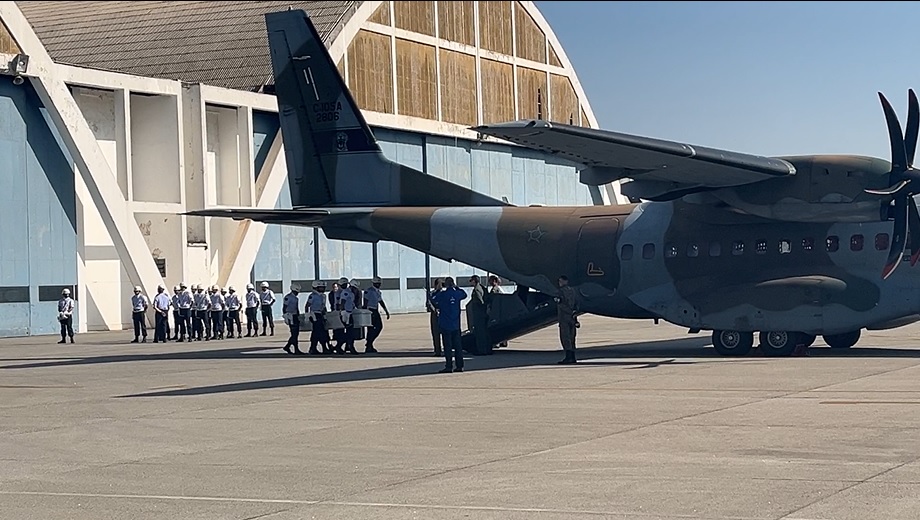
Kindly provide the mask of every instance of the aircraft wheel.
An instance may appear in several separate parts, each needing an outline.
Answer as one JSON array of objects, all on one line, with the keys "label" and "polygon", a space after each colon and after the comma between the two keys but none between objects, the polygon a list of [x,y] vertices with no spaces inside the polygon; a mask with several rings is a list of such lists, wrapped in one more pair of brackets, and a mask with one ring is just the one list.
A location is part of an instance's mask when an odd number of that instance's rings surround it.
[{"label": "aircraft wheel", "polygon": [[712,335],[712,340],[714,348],[720,355],[727,356],[743,356],[748,354],[753,346],[753,333],[736,331],[723,331],[715,330]]},{"label": "aircraft wheel", "polygon": [[861,330],[857,330],[852,332],[833,335],[824,335],[823,338],[828,345],[829,346],[834,349],[845,349],[854,346],[858,341],[861,334]]},{"label": "aircraft wheel", "polygon": [[782,331],[766,331],[760,333],[760,346],[764,355],[773,357],[790,356],[795,349],[797,342],[801,343],[803,339],[807,341],[808,338],[802,338],[802,333]]}]

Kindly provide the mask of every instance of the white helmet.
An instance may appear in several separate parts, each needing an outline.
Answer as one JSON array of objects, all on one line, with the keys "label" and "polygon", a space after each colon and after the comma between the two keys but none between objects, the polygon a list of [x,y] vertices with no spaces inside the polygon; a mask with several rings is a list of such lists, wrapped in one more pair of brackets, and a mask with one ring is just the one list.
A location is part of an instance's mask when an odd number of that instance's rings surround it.
[{"label": "white helmet", "polygon": [[141,292],[142,290],[143,289],[139,286],[135,286],[134,288],[134,292]]},{"label": "white helmet", "polygon": [[162,284],[158,284],[158,285],[157,289],[160,290],[165,290],[165,286]]},{"label": "white helmet", "polygon": [[290,290],[296,292],[300,292],[301,289],[300,284],[296,283],[292,283],[290,287]]},{"label": "white helmet", "polygon": [[177,292],[180,291],[180,287],[179,285],[175,285],[173,289]]},{"label": "white helmet", "polygon": [[224,294],[227,292],[227,288],[225,287],[224,287],[220,289],[220,291],[223,295]]},{"label": "white helmet", "polygon": [[351,285],[355,287],[360,287],[360,283],[359,280],[355,279],[353,279],[348,283]]},{"label": "white helmet", "polygon": [[372,280],[372,283],[375,284],[380,284],[382,283],[382,279],[378,276],[374,276]]},{"label": "white helmet", "polygon": [[62,295],[67,296],[71,295],[70,294],[70,289],[68,288],[64,288],[62,291]]},{"label": "white helmet", "polygon": [[263,281],[261,284],[261,288],[269,288],[269,285],[267,281]]},{"label": "white helmet", "polygon": [[315,289],[322,287],[325,288],[326,286],[326,282],[322,280],[317,280],[312,282],[312,288]]},{"label": "white helmet", "polygon": [[220,286],[215,284],[215,285],[212,286],[212,290],[215,291],[220,291]]},{"label": "white helmet", "polygon": [[253,284],[249,283],[246,286],[246,288],[247,290],[254,289],[254,288]]},{"label": "white helmet", "polygon": [[341,286],[347,285],[349,283],[347,278],[343,277],[342,277],[338,280],[338,284]]},{"label": "white helmet", "polygon": [[228,289],[229,292],[235,292],[235,290],[233,286],[229,286]]},{"label": "white helmet", "polygon": [[185,283],[181,281],[179,285],[180,289],[186,289],[187,287]]}]

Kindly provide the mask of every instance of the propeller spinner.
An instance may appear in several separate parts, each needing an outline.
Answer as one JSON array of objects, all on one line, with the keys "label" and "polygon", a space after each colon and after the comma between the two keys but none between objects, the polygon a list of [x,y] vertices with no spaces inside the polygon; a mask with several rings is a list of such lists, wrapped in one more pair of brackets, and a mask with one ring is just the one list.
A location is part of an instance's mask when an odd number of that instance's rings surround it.
[{"label": "propeller spinner", "polygon": [[891,170],[889,174],[890,187],[879,190],[864,190],[870,194],[893,197],[894,230],[888,257],[881,277],[886,280],[900,264],[906,247],[911,251],[910,264],[914,265],[920,258],[920,214],[913,196],[920,184],[920,170],[915,170],[912,165],[915,156],[920,126],[920,104],[912,88],[909,92],[909,107],[906,131],[902,136],[900,123],[894,110],[883,94],[879,93],[888,128],[891,150]]}]

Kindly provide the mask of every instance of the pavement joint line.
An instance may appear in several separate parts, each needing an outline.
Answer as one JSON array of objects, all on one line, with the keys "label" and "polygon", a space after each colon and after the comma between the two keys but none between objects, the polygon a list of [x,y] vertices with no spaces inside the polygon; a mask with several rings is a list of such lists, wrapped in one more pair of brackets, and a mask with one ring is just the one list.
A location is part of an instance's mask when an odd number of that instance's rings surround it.
[{"label": "pavement joint line", "polygon": [[[623,515],[639,517],[660,517],[658,513],[542,508],[535,508],[468,505],[470,506],[427,504],[346,501],[334,501],[229,497],[213,497],[169,495],[117,494],[61,492],[8,491],[0,491],[0,495],[11,496],[34,496],[57,497],[128,499],[138,499],[184,501],[224,502],[277,504],[314,506],[319,505],[412,509],[506,512],[561,514],[576,514],[598,516]],[[697,520],[706,519],[718,520],[726,517],[715,517],[681,514],[669,514],[674,518],[685,518]],[[280,513],[284,511],[277,511],[250,518],[254,519]],[[741,520],[755,520],[759,517],[730,517]]]}]

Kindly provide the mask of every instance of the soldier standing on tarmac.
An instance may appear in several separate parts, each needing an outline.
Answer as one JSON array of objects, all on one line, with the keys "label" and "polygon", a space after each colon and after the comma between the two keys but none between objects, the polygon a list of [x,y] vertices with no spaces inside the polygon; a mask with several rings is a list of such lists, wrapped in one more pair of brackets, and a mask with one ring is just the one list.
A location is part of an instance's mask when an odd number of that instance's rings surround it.
[{"label": "soldier standing on tarmac", "polygon": [[[300,290],[300,285],[295,283],[290,286],[291,292],[283,297],[282,311],[283,315],[289,317],[290,336],[282,350],[290,354],[302,355],[304,354],[299,348],[300,316],[298,295]],[[294,349],[293,353],[290,349],[292,345]]]},{"label": "soldier standing on tarmac", "polygon": [[555,299],[557,306],[557,314],[560,331],[560,340],[565,353],[565,358],[557,363],[559,364],[574,364],[577,362],[575,351],[576,330],[579,326],[577,319],[577,302],[574,290],[570,287],[568,278],[564,275],[558,278],[559,291],[558,295]]},{"label": "soldier standing on tarmac", "polygon": [[372,281],[372,286],[364,291],[364,305],[371,313],[372,327],[368,330],[365,348],[365,352],[370,353],[376,353],[377,351],[374,346],[374,343],[381,333],[383,328],[383,324],[379,310],[381,307],[386,314],[387,320],[391,317],[385,303],[380,289],[382,282],[380,277],[375,276]]},{"label": "soldier standing on tarmac", "polygon": [[[226,298],[227,308],[228,314],[227,319],[228,338],[232,338],[236,337],[237,339],[242,338],[240,314],[241,304],[239,297],[236,293],[233,286],[228,287],[229,294]],[[234,335],[233,331],[234,323],[236,326],[236,335]]]},{"label": "soldier standing on tarmac", "polygon": [[325,319],[326,309],[327,311],[325,294],[326,284],[323,280],[318,280],[313,282],[312,286],[314,290],[308,297],[306,308],[309,318],[312,323],[312,328],[310,338],[309,354],[316,355],[320,353],[317,349],[318,343],[322,348],[322,354],[330,354],[328,331]]},{"label": "soldier standing on tarmac", "polygon": [[246,286],[247,292],[245,297],[246,307],[247,331],[246,337],[257,336],[259,332],[258,315],[257,315],[260,304],[259,296],[254,287],[251,283]]},{"label": "soldier standing on tarmac", "polygon": [[261,286],[262,290],[260,296],[261,311],[263,322],[263,326],[261,336],[265,336],[267,331],[270,329],[272,337],[274,334],[274,325],[272,313],[272,305],[276,302],[274,293],[270,290],[268,282],[262,281]]},{"label": "soldier standing on tarmac", "polygon": [[180,342],[185,341],[186,337],[190,342],[192,338],[191,310],[193,303],[193,298],[184,282],[180,282],[179,286],[180,290],[177,301],[179,314]]}]

